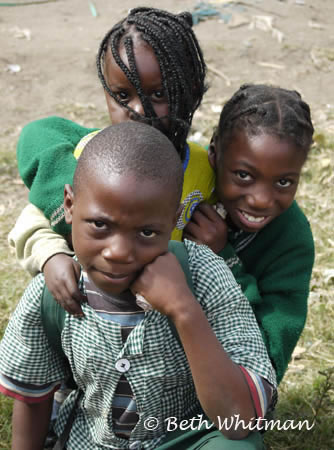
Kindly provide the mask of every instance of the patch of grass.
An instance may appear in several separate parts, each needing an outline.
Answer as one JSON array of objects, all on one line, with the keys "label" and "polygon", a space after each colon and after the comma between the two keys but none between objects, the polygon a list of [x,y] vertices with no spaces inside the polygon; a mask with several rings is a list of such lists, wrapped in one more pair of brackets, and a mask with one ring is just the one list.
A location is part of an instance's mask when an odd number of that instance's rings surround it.
[{"label": "patch of grass", "polygon": [[325,132],[315,132],[315,144],[306,163],[298,191],[297,199],[310,221],[315,241],[316,255],[312,279],[307,322],[298,345],[299,355],[295,354],[279,390],[279,401],[275,415],[282,421],[292,419],[296,421],[307,419],[311,422],[316,421],[313,430],[293,431],[271,431],[265,435],[265,440],[269,450],[284,450],[288,449],[303,450],[334,450],[334,326],[334,291],[333,279],[329,275],[334,268],[333,248],[334,244],[333,230],[334,218],[334,178],[333,174],[334,160],[333,156],[334,142],[333,136]]},{"label": "patch of grass", "polygon": [[[0,241],[0,338],[2,337],[10,315],[14,309],[16,304],[29,280],[30,276],[18,267],[15,257],[14,252],[9,249],[7,241],[7,236],[14,224],[18,215],[26,203],[27,193],[25,188],[18,176],[15,149],[15,144],[10,145],[1,145],[0,150],[0,226],[1,230]],[[11,421],[12,401],[0,394],[0,450],[6,450],[10,448],[11,430]]]},{"label": "patch of grass", "polygon": [[[308,317],[306,326],[285,377],[279,388],[279,400],[275,416],[282,424],[287,420],[309,420],[310,426],[315,419],[315,426],[308,432],[305,426],[300,430],[280,430],[274,429],[265,433],[265,442],[268,450],[334,450],[334,444],[334,292],[334,277],[329,276],[334,268],[334,236],[333,232],[334,216],[334,137],[325,131],[321,130],[315,134],[315,144],[304,168],[298,192],[297,200],[311,222],[316,248],[316,259],[312,278]],[[17,173],[14,147],[0,147],[0,190],[1,194],[0,215],[0,224],[2,232],[0,239],[0,336],[3,332],[10,314],[30,278],[16,263],[14,253],[8,250],[7,235],[26,202],[27,192],[20,181]],[[11,401],[0,395],[0,449],[10,449]],[[207,144],[211,136],[213,126],[217,123],[219,114],[213,114],[208,103],[201,108],[202,114],[194,122],[202,125],[191,132],[202,131],[202,144]],[[104,126],[109,123],[107,117],[102,115],[95,121],[91,110],[85,113],[85,107],[69,105],[74,119],[87,126]],[[94,120],[92,125],[89,120]]]},{"label": "patch of grass", "polygon": [[0,419],[1,417],[0,424],[0,450],[7,450],[10,448],[11,436],[11,418],[13,401],[12,400],[1,395],[0,402]]},{"label": "patch of grass", "polygon": [[331,450],[334,446],[334,430],[332,425],[334,421],[334,412],[333,408],[334,394],[334,369],[328,369],[320,373],[310,384],[301,382],[298,386],[293,387],[289,386],[287,377],[280,387],[280,398],[275,415],[275,420],[279,419],[278,425],[273,426],[273,429],[265,434],[265,443],[268,450],[285,450],[289,449],[318,450]]}]

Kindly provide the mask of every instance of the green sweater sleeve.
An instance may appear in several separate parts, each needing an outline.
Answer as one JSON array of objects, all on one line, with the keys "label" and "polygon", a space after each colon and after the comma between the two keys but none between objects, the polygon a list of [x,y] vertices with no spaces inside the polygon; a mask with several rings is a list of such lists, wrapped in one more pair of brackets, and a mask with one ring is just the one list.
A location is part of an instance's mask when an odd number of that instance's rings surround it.
[{"label": "green sweater sleeve", "polygon": [[224,257],[252,306],[263,336],[268,352],[276,371],[278,383],[282,380],[294,349],[304,327],[307,313],[307,301],[309,293],[309,286],[314,260],[314,245],[310,226],[306,218],[295,202],[289,209],[261,231],[251,243],[237,255],[232,246],[228,244],[220,255]]},{"label": "green sweater sleeve", "polygon": [[26,185],[30,190],[29,197],[30,202],[40,209],[51,222],[53,230],[64,236],[71,231],[63,219],[63,190],[66,183],[72,183],[74,171],[76,166],[76,160],[73,155],[76,146],[82,137],[95,130],[83,127],[71,121],[54,116],[29,123],[23,128],[17,146],[17,156],[19,173]]}]

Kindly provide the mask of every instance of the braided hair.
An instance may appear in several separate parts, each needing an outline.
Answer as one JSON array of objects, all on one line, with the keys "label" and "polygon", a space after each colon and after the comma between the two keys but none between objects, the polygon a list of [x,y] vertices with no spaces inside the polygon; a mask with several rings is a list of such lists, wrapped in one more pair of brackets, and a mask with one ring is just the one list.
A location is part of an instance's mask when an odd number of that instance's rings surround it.
[{"label": "braided hair", "polygon": [[[153,8],[139,7],[131,10],[126,18],[115,25],[105,36],[100,45],[97,57],[97,68],[99,78],[104,88],[113,99],[123,107],[129,110],[137,118],[145,122],[160,128],[173,143],[181,157],[184,157],[186,139],[190,128],[194,112],[200,104],[206,88],[204,81],[206,73],[206,67],[201,49],[192,29],[192,17],[190,13],[184,12],[176,15],[163,10]],[[134,54],[134,37],[138,37],[152,48],[158,61],[162,77],[162,85],[168,101],[168,131],[162,124],[163,117],[158,118],[149,99],[143,92],[136,66]],[[136,90],[143,106],[145,117],[141,116],[117,97],[108,86],[103,71],[105,55],[108,48],[110,48],[114,59]],[[123,44],[129,63],[129,68],[125,65],[120,56],[120,48]]]},{"label": "braided hair", "polygon": [[225,105],[221,114],[218,129],[219,137],[223,148],[227,146],[235,131],[242,130],[246,132],[248,136],[253,136],[265,133],[276,136],[282,139],[289,139],[296,147],[308,152],[312,143],[312,137],[314,130],[312,123],[310,109],[308,104],[304,102],[298,92],[268,85],[245,84],[237,91]]}]

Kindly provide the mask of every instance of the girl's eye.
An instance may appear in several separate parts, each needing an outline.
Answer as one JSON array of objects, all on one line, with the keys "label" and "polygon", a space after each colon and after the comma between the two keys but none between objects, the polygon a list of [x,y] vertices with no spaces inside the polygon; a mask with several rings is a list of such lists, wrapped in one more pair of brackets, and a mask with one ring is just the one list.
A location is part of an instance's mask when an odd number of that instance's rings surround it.
[{"label": "girl's eye", "polygon": [[120,91],[115,93],[116,96],[120,102],[125,103],[129,101],[129,96],[127,92],[125,91]]},{"label": "girl's eye", "polygon": [[100,229],[105,228],[106,225],[105,224],[103,221],[100,221],[96,220],[98,221],[93,221],[93,225],[96,226],[94,227]]},{"label": "girl's eye", "polygon": [[238,178],[242,180],[247,181],[251,180],[251,176],[248,172],[241,170],[237,171],[235,173]]},{"label": "girl's eye", "polygon": [[145,230],[142,230],[140,233],[141,236],[147,238],[151,238],[156,236],[156,233],[151,230],[147,230],[149,229]]},{"label": "girl's eye", "polygon": [[165,90],[162,89],[154,91],[152,95],[153,99],[159,100],[164,99],[165,95],[164,91]]},{"label": "girl's eye", "polygon": [[280,179],[277,183],[279,186],[284,188],[288,187],[292,185],[292,181],[282,178],[284,179]]}]

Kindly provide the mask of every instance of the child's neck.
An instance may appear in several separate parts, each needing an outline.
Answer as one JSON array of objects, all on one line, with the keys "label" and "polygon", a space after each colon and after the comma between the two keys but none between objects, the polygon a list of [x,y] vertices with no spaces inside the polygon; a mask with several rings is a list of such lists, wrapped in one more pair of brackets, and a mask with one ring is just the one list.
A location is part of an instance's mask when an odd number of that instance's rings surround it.
[{"label": "child's neck", "polygon": [[107,308],[107,305],[111,303],[115,305],[118,309],[123,310],[142,310],[136,303],[136,299],[134,294],[129,289],[119,294],[108,294],[103,291],[96,286],[86,275],[85,279],[87,280],[86,285],[86,290],[94,290],[99,294],[98,299],[98,306],[96,303],[96,296],[90,296],[88,291],[87,294],[87,301],[90,306],[94,309],[102,309],[104,304]]}]

